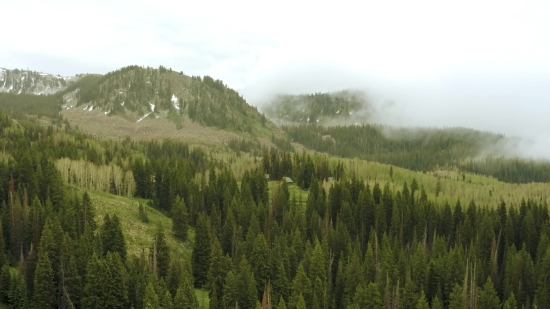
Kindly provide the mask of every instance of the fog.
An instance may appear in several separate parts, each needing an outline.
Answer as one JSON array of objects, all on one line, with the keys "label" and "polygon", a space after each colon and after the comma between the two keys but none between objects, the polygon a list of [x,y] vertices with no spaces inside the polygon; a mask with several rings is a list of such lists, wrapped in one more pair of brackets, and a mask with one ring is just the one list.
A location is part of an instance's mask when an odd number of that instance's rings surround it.
[{"label": "fog", "polygon": [[283,66],[268,74],[262,76],[240,90],[246,99],[261,110],[275,93],[298,94],[320,92],[333,92],[345,89],[362,91],[367,94],[369,101],[374,107],[374,119],[364,119],[372,122],[396,126],[415,127],[463,127],[503,134],[508,138],[508,142],[489,146],[483,154],[511,156],[519,156],[529,158],[550,158],[550,89],[550,72],[509,70],[479,71],[464,72],[453,74],[441,74],[437,77],[422,79],[402,79],[358,72],[350,68],[323,63],[295,64]]},{"label": "fog", "polygon": [[[274,93],[296,94],[354,89],[366,92],[378,111],[376,122],[402,126],[467,127],[521,137],[521,156],[550,158],[550,96],[547,88],[550,83],[550,4],[547,0],[508,1],[494,0],[468,0],[452,2],[433,0],[344,1],[332,2],[282,0],[271,4],[249,0],[184,2],[168,0],[98,1],[83,3],[61,0],[42,2],[22,0],[5,3],[2,7],[4,25],[17,25],[16,30],[3,32],[0,47],[0,67],[28,69],[67,76],[82,73],[105,73],[128,65],[165,66],[189,75],[209,75],[238,90],[248,102],[261,108]],[[508,145],[503,152],[513,152]]]}]

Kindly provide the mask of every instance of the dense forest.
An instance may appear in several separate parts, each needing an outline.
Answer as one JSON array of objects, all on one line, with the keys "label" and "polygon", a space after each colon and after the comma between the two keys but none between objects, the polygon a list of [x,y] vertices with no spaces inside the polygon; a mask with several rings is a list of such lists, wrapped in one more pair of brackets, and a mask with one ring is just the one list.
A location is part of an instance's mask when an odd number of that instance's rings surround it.
[{"label": "dense forest", "polygon": [[[62,124],[46,127],[29,122],[17,122],[0,114],[0,145],[4,145],[0,167],[0,303],[22,308],[200,308],[195,289],[209,290],[209,308],[550,308],[550,223],[548,205],[538,196],[526,196],[520,205],[508,205],[497,199],[490,205],[478,205],[475,200],[437,203],[429,198],[422,184],[415,180],[394,190],[388,183],[368,184],[342,162],[334,164],[322,157],[262,148],[258,162],[237,179],[228,167],[200,148],[173,141],[123,142],[96,140]],[[168,236],[159,228],[152,242],[137,255],[129,254],[126,231],[121,228],[121,218],[115,214],[98,215],[88,193],[77,194],[76,187],[119,195],[130,195],[149,201],[149,205],[136,205],[135,210],[145,221],[151,207],[172,218],[172,232],[181,242],[177,245],[192,244],[191,256],[174,255],[166,240]],[[294,179],[293,185],[281,180],[284,176]]]},{"label": "dense forest", "polygon": [[[550,182],[550,162],[501,157],[498,151],[492,154],[484,154],[484,150],[489,149],[507,141],[504,136],[470,129],[460,128],[443,129],[401,128],[372,124],[356,126],[340,126],[326,127],[315,125],[284,126],[283,128],[291,139],[311,149],[342,157],[363,159],[390,164],[418,171],[431,171],[439,167],[450,167],[455,166],[465,171],[492,176],[502,181],[516,183],[543,182]],[[489,155],[485,159],[482,155]]]}]

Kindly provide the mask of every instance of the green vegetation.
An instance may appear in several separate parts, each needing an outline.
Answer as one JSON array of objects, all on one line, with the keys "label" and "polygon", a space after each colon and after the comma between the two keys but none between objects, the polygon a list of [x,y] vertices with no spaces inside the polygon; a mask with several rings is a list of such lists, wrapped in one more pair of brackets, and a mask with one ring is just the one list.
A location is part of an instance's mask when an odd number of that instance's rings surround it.
[{"label": "green vegetation", "polygon": [[278,123],[301,124],[311,123],[313,124],[318,123],[323,124],[338,121],[346,121],[350,122],[355,119],[354,114],[361,113],[361,122],[368,121],[372,112],[372,107],[369,103],[364,93],[351,91],[342,91],[333,93],[318,93],[307,95],[279,95],[273,98],[264,108],[267,117]]},{"label": "green vegetation", "polygon": [[20,94],[20,95],[9,93],[0,93],[0,108],[5,112],[9,112],[15,117],[20,118],[25,114],[30,114],[49,117],[54,119],[59,118],[60,104],[60,100],[58,96],[54,95],[44,95],[40,96],[28,94]]},{"label": "green vegetation", "polygon": [[[243,309],[270,308],[429,308],[506,307],[545,308],[550,306],[548,275],[550,268],[550,184],[511,184],[453,167],[455,161],[476,153],[479,140],[501,137],[472,131],[419,131],[419,138],[409,136],[392,140],[380,134],[381,127],[358,127],[359,132],[375,138],[357,139],[360,150],[384,163],[316,154],[292,152],[239,139],[230,143],[237,153],[223,153],[223,147],[210,149],[173,141],[98,140],[60,123],[44,127],[32,118],[22,122],[0,113],[0,145],[4,145],[0,163],[0,301],[16,308],[239,308]],[[297,136],[310,136],[313,143],[329,139],[343,144],[328,150],[352,156],[350,128],[326,128],[311,127],[286,130]],[[82,95],[102,97],[92,89],[102,89],[105,81],[137,70],[131,67],[94,82]],[[213,91],[226,92],[223,83],[208,79],[202,81]],[[533,171],[519,166],[518,174],[530,176]],[[161,67],[156,74],[178,74]],[[378,151],[369,151],[371,141]],[[392,132],[410,134],[408,130]]]},{"label": "green vegetation", "polygon": [[491,155],[499,155],[498,152],[485,154],[485,149],[498,148],[498,144],[507,143],[506,138],[502,135],[461,128],[444,129],[412,128],[398,128],[380,125],[368,124],[360,126],[348,126],[326,127],[314,125],[284,126],[283,128],[291,139],[311,149],[333,155],[350,158],[356,158],[390,164],[418,171],[434,171],[440,168],[447,169],[458,167],[464,171],[491,176],[503,181],[514,183],[545,182],[550,182],[550,163],[545,161],[526,160],[515,158],[491,157]]}]

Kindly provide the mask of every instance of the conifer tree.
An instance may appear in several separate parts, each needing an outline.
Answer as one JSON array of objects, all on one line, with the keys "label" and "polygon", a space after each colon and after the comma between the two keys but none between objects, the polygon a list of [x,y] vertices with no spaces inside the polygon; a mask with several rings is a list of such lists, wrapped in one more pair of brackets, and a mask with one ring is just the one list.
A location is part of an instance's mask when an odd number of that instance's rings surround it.
[{"label": "conifer tree", "polygon": [[429,309],[429,306],[427,301],[423,290],[422,290],[419,298],[418,299],[416,306],[416,309]]},{"label": "conifer tree", "polygon": [[455,284],[455,285],[450,296],[449,305],[449,309],[466,309],[467,307],[466,300],[464,296],[463,289],[459,284]]},{"label": "conifer tree", "polygon": [[10,270],[8,265],[6,264],[5,263],[1,270],[0,275],[0,302],[7,303],[9,302],[8,292],[10,287],[11,279]]},{"label": "conifer tree", "polygon": [[493,309],[497,309],[501,308],[499,299],[496,291],[494,287],[490,275],[478,296],[478,306],[481,308]]},{"label": "conifer tree", "polygon": [[545,308],[550,307],[550,248],[547,248],[544,255],[537,266],[538,270],[537,290],[536,293],[535,304],[540,308]]},{"label": "conifer tree", "polygon": [[[160,308],[160,305],[158,297],[156,293],[153,285],[151,281],[150,280],[146,287],[143,302],[143,308],[146,309],[155,309]],[[184,308],[186,307],[182,307],[180,308]]]},{"label": "conifer tree", "polygon": [[195,240],[193,249],[192,254],[192,263],[193,275],[195,282],[195,287],[202,287],[207,283],[209,266],[210,266],[210,237],[207,225],[207,221],[206,217],[204,213],[199,213],[195,228]]},{"label": "conifer tree", "polygon": [[503,306],[503,309],[516,309],[518,308],[516,300],[513,292],[512,292],[509,297],[506,301]]},{"label": "conifer tree", "polygon": [[47,252],[39,253],[38,261],[35,274],[34,283],[33,304],[35,308],[54,308],[56,302],[55,293],[56,290],[54,280],[54,275],[51,263]]},{"label": "conifer tree", "polygon": [[187,241],[188,227],[188,213],[187,208],[183,199],[178,195],[177,195],[174,200],[172,204],[171,216],[173,224],[173,230],[176,237],[183,241]]},{"label": "conifer tree", "polygon": [[168,271],[170,266],[170,249],[167,243],[166,237],[163,229],[161,226],[157,226],[157,232],[150,251],[151,255],[150,259],[154,264],[153,269],[160,277],[164,278],[168,275]]}]

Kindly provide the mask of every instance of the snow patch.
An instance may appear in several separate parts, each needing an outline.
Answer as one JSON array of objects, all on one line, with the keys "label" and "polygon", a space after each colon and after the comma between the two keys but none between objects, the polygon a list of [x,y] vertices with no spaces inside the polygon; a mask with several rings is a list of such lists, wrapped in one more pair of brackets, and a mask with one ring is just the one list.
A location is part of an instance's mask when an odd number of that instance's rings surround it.
[{"label": "snow patch", "polygon": [[88,111],[92,111],[93,109],[93,105],[89,107],[91,108],[88,109]]},{"label": "snow patch", "polygon": [[104,114],[106,115],[110,112],[108,111],[104,112]]},{"label": "snow patch", "polygon": [[171,100],[175,108],[178,110],[180,109],[178,102],[178,98],[174,95],[176,94],[173,94]]},{"label": "snow patch", "polygon": [[335,113],[338,114],[340,113],[340,110],[339,110]]},{"label": "snow patch", "polygon": [[83,110],[85,110],[83,111],[87,110],[88,106],[86,106]]},{"label": "snow patch", "polygon": [[152,113],[148,113],[143,116],[143,117],[136,121],[136,123],[140,122],[141,121],[151,114]]},{"label": "snow patch", "polygon": [[155,109],[155,105],[151,103],[149,103],[150,105],[151,110],[153,113]]},{"label": "snow patch", "polygon": [[123,102],[122,101],[121,106],[124,106],[125,102]]}]

